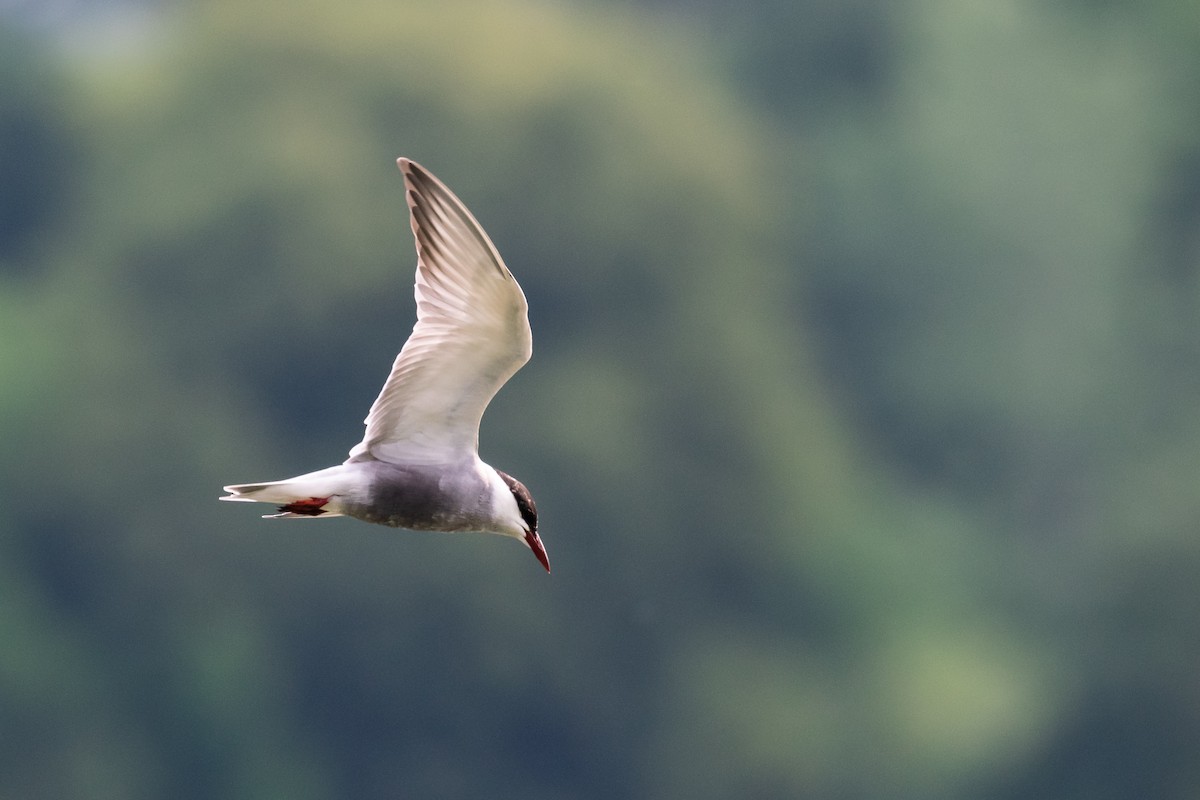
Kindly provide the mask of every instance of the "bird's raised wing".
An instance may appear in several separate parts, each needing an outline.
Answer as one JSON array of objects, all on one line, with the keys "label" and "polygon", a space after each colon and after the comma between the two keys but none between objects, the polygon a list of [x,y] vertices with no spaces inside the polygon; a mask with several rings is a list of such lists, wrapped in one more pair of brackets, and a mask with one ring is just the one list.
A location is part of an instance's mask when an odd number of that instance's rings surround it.
[{"label": "bird's raised wing", "polygon": [[525,296],[485,232],[458,198],[430,172],[403,157],[397,162],[403,174],[418,258],[415,285],[418,321],[395,361],[389,377],[367,415],[365,439],[351,450],[349,461],[371,459],[399,463],[443,463],[476,454],[481,415],[500,387],[531,357],[532,343]]}]

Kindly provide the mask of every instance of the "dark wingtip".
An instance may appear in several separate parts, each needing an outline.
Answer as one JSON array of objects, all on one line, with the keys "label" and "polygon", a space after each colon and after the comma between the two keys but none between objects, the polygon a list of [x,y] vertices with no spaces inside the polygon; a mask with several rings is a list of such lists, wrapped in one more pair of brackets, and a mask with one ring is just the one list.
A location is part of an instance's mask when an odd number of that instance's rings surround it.
[{"label": "dark wingtip", "polygon": [[398,167],[402,173],[407,179],[411,180],[415,177],[423,177],[431,174],[417,162],[406,157],[399,157],[396,162]]}]

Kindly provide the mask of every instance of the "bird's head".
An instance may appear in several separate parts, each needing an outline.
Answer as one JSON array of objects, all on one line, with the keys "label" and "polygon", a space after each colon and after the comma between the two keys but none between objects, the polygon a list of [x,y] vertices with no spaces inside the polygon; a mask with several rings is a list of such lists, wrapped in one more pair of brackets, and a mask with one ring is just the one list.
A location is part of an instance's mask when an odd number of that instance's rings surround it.
[{"label": "bird's head", "polygon": [[522,520],[522,539],[545,569],[550,573],[550,567],[547,554],[544,546],[537,531],[537,515],[536,506],[530,492],[524,484],[500,470],[495,470],[507,486],[515,501]]}]

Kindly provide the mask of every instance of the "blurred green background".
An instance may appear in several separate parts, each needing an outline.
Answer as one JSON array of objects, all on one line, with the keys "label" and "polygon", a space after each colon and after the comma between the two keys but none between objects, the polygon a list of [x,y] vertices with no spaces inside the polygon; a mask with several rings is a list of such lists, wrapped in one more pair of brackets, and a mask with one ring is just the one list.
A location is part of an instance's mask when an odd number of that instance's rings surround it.
[{"label": "blurred green background", "polygon": [[[5,0],[0,22],[0,797],[28,799],[372,798],[1127,799],[1200,797],[1200,4],[1167,0],[751,0],[738,4],[653,0],[219,0],[130,2]],[[548,578],[523,548],[500,537],[405,534],[348,521],[264,523],[251,508],[216,503],[221,484],[286,477],[341,461],[413,320],[413,261],[397,155],[417,158],[456,190],[491,234],[530,298],[535,358],[500,394],[484,420],[482,457],[531,486],[555,572]]]}]

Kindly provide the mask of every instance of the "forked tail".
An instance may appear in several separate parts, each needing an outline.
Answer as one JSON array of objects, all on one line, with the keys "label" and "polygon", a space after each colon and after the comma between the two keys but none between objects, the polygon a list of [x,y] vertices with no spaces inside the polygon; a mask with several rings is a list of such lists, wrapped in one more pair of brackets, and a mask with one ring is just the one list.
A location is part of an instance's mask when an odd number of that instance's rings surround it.
[{"label": "forked tail", "polygon": [[260,502],[278,505],[278,514],[265,515],[265,518],[307,518],[341,516],[342,512],[339,500],[345,489],[346,475],[343,467],[336,467],[281,481],[224,486],[229,495],[218,498],[225,501]]}]

